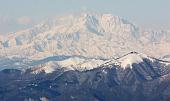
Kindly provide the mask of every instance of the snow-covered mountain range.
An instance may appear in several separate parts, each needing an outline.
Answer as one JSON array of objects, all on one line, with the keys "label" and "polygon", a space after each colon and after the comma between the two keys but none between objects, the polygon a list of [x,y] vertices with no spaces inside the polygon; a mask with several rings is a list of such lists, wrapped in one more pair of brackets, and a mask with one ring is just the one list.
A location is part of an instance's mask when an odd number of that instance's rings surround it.
[{"label": "snow-covered mountain range", "polygon": [[62,55],[69,56],[81,56],[93,58],[99,58],[108,59],[114,57],[119,57],[129,52],[133,51],[137,51],[137,52],[146,54],[150,56],[157,57],[163,57],[170,54],[170,48],[166,46],[170,46],[170,31],[145,31],[137,27],[131,23],[117,16],[114,16],[110,14],[86,13],[82,13],[78,14],[72,14],[49,19],[29,29],[23,30],[3,36],[0,36],[0,57],[12,57],[25,58],[33,60],[37,60],[52,56]]},{"label": "snow-covered mountain range", "polygon": [[84,13],[79,14],[73,14],[54,18],[43,22],[31,28],[6,35],[0,36],[0,99],[3,101],[60,101],[109,101],[113,100],[118,101],[142,101],[169,101],[170,97],[170,40],[170,31],[144,31],[131,23],[119,17],[108,14]]}]

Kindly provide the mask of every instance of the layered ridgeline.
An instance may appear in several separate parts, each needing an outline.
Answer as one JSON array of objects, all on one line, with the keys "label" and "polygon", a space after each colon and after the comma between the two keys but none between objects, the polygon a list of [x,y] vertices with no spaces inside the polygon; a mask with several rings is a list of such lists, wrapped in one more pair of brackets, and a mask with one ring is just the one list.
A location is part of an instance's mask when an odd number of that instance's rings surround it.
[{"label": "layered ridgeline", "polygon": [[32,60],[42,59],[46,57],[57,55],[74,56],[79,56],[101,58],[105,58],[107,59],[113,57],[118,57],[127,53],[131,51],[135,51],[144,53],[154,57],[162,57],[166,55],[170,54],[170,48],[166,47],[170,45],[170,32],[166,31],[143,31],[131,23],[117,16],[114,16],[110,14],[104,14],[84,13],[79,14],[75,14],[63,16],[52,18],[37,25],[29,29],[20,31],[4,36],[0,35],[0,56],[17,57],[21,58],[34,59]]},{"label": "layered ridgeline", "polygon": [[[149,101],[170,101],[170,62],[167,61],[170,59],[169,53],[170,55],[170,32],[166,31],[143,31],[124,19],[108,14],[95,14],[83,13],[81,14],[77,14],[58,17],[44,22],[29,29],[21,31],[4,36],[0,35],[0,99],[3,101],[75,101]],[[158,58],[154,58],[152,57],[160,57]]]},{"label": "layered ridgeline", "polygon": [[84,57],[53,57],[43,60],[34,62],[35,67],[27,69],[23,71],[16,69],[5,69],[0,72],[0,99],[3,101],[58,101],[128,101],[146,101],[170,101],[170,63],[165,61],[160,60],[146,56],[146,55],[135,52],[131,52],[121,57],[116,59],[102,60],[92,59],[88,59]]}]

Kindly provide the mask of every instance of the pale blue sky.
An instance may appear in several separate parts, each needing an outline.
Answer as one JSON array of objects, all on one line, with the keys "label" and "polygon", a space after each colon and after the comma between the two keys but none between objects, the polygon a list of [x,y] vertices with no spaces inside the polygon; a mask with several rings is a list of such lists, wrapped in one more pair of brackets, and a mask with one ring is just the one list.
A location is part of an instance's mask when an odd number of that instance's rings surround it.
[{"label": "pale blue sky", "polygon": [[74,12],[79,12],[83,9],[90,10],[88,11],[107,13],[112,13],[113,15],[117,15],[129,20],[137,25],[147,29],[151,28],[152,29],[170,29],[170,0],[0,0],[0,33],[4,33],[17,30],[26,27],[30,26],[41,19],[41,20],[45,18],[57,15]]}]

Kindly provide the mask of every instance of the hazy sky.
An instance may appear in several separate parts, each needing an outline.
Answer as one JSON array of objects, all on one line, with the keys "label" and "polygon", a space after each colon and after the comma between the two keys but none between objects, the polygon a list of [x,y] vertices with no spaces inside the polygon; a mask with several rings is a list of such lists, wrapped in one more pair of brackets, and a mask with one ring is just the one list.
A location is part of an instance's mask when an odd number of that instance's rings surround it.
[{"label": "hazy sky", "polygon": [[113,15],[117,15],[122,17],[134,23],[138,26],[142,27],[146,29],[170,29],[170,0],[0,0],[0,33],[4,33],[18,30],[24,28],[30,27],[32,25],[45,18],[57,15],[66,14],[64,13],[79,12],[85,10],[89,11],[107,13],[112,13]]}]

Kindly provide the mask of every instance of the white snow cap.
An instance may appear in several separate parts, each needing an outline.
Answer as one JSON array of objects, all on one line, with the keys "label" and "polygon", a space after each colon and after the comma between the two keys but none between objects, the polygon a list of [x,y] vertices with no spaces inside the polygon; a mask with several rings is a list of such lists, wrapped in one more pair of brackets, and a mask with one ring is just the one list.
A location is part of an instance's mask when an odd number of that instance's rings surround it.
[{"label": "white snow cap", "polygon": [[120,63],[121,67],[125,69],[128,68],[132,68],[132,66],[134,63],[138,64],[142,62],[143,62],[144,57],[145,58],[148,58],[146,55],[137,53],[136,52],[132,52],[119,59],[118,60]]},{"label": "white snow cap", "polygon": [[144,58],[147,58],[153,61],[153,59],[143,54],[140,54],[135,52],[131,52],[131,53],[125,55],[120,58],[115,60],[111,59],[106,60],[96,59],[89,59],[78,57],[71,57],[64,60],[58,61],[53,61],[45,63],[45,65],[43,65],[43,67],[35,69],[36,70],[32,72],[34,73],[38,73],[42,71],[46,72],[47,73],[51,73],[55,71],[57,69],[62,68],[65,70],[63,71],[74,70],[83,71],[90,70],[103,66],[103,68],[109,68],[108,64],[109,65],[112,64],[116,64],[120,66],[120,68],[126,69],[127,68],[132,68],[132,64],[136,63],[137,64],[141,63],[141,61],[142,63]]}]

